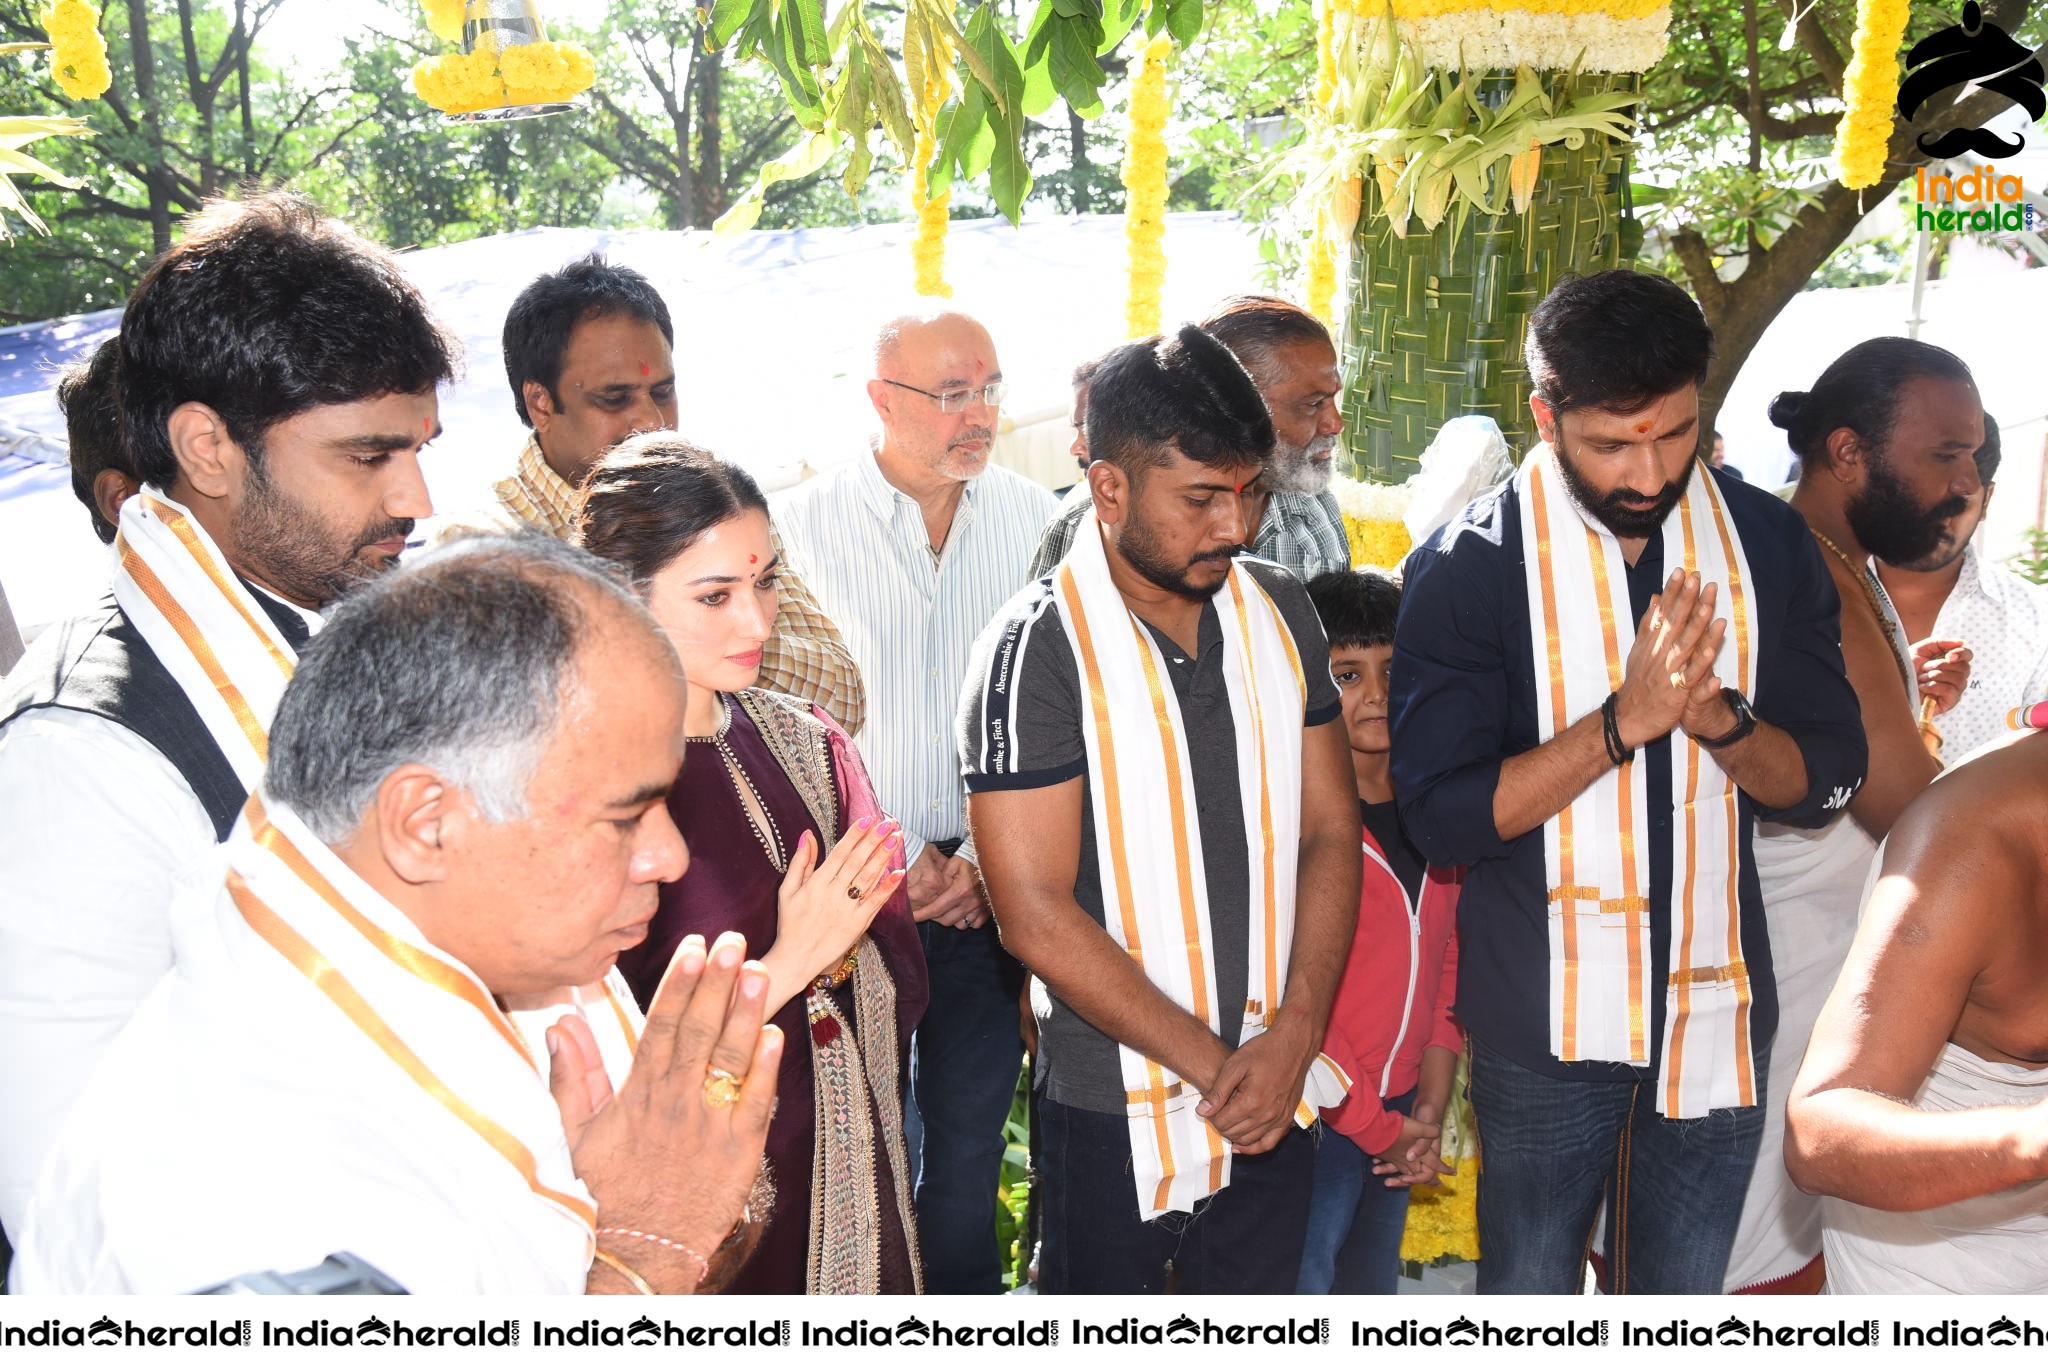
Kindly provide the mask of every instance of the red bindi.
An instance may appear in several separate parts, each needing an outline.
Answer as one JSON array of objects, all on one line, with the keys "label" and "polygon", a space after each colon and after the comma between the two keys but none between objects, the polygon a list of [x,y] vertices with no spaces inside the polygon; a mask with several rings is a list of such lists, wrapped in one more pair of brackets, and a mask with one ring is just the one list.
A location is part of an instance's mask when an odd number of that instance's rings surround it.
[{"label": "red bindi", "polygon": [[1638,434],[1647,433],[1652,425],[1648,422],[1642,422],[1635,426],[1634,431]]},{"label": "red bindi", "polygon": [[750,554],[748,557],[748,561],[750,565],[757,563],[757,556]]},{"label": "red bindi", "polygon": [[649,364],[642,361],[640,367],[643,377],[649,376],[651,372]]}]

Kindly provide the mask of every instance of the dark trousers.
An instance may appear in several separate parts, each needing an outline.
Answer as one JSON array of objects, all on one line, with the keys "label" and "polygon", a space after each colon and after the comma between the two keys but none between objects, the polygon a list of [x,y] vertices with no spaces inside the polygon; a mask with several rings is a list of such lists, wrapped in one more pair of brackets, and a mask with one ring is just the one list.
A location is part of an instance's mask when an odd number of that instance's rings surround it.
[{"label": "dark trousers", "polygon": [[918,1124],[916,1209],[926,1292],[946,1294],[994,1294],[1005,1290],[995,1230],[997,1191],[1005,1145],[1004,1127],[1016,1092],[1022,1057],[1018,1001],[1023,981],[1022,966],[1001,947],[993,921],[971,931],[924,923],[919,926],[929,977],[930,999],[912,1045],[912,1090]]},{"label": "dark trousers", "polygon": [[[1763,1107],[1717,1109],[1697,1119],[1668,1119],[1656,1113],[1656,1085],[1624,1081],[1562,1079],[1525,1069],[1475,1039],[1471,1040],[1470,1095],[1484,1156],[1477,1211],[1481,1248],[1478,1289],[1481,1294],[1578,1294],[1583,1288],[1585,1255],[1603,1195],[1609,1210],[1607,1260],[1615,1293],[1719,1295],[1761,1139]],[[1762,1096],[1767,1082],[1760,1060],[1755,1090]]]},{"label": "dark trousers", "polygon": [[1074,1108],[1040,1096],[1038,1110],[1043,1215],[1039,1289],[1042,1294],[1158,1294],[1166,1289],[1170,1264],[1180,1293],[1238,1294],[1293,1294],[1308,1224],[1315,1154],[1312,1135],[1294,1128],[1266,1155],[1232,1157],[1230,1185],[1198,1204],[1192,1213],[1173,1212],[1148,1222],[1140,1216],[1133,1175],[1127,1118]]},{"label": "dark trousers", "polygon": [[[1319,1128],[1311,1212],[1297,1290],[1301,1294],[1393,1295],[1399,1291],[1400,1250],[1410,1201],[1409,1187],[1388,1187],[1384,1178],[1373,1174],[1374,1158],[1346,1136],[1325,1125]],[[1411,1114],[1415,1094],[1414,1089],[1382,1102],[1386,1111]]]}]

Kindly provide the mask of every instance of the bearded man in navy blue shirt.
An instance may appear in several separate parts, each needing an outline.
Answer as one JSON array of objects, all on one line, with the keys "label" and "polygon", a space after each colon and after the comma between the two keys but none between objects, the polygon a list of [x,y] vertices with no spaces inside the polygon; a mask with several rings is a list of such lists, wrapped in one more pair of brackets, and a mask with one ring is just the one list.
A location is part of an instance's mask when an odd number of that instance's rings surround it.
[{"label": "bearded man in navy blue shirt", "polygon": [[1527,350],[1539,444],[1512,479],[1485,494],[1408,557],[1391,704],[1394,784],[1411,837],[1432,865],[1465,865],[1457,1012],[1472,1041],[1471,1095],[1486,1160],[1479,1198],[1481,1293],[1573,1293],[1604,1196],[1608,1271],[1615,1292],[1718,1294],[1759,1140],[1768,1051],[1777,1016],[1770,948],[1749,841],[1757,819],[1817,827],[1845,805],[1864,777],[1866,745],[1839,649],[1839,598],[1816,547],[1791,509],[1700,461],[1699,393],[1711,358],[1712,332],[1685,292],[1660,277],[1617,270],[1561,283],[1532,315]]}]

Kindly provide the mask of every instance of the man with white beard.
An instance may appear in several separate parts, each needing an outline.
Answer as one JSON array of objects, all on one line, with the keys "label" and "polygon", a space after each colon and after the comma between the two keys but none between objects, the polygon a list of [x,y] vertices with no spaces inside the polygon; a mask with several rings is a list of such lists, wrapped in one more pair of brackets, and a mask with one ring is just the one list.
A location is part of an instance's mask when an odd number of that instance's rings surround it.
[{"label": "man with white beard", "polygon": [[[1337,443],[1345,423],[1337,401],[1342,388],[1335,345],[1325,325],[1310,312],[1272,295],[1240,295],[1228,298],[1200,327],[1234,354],[1252,377],[1271,413],[1276,439],[1256,490],[1247,491],[1246,514],[1258,529],[1249,546],[1254,554],[1285,566],[1304,582],[1325,571],[1350,569],[1350,553],[1341,513],[1329,489]],[[1048,574],[1065,556],[1077,528],[1093,508],[1086,480],[1076,484],[1043,534],[1030,571],[1034,580]]]}]

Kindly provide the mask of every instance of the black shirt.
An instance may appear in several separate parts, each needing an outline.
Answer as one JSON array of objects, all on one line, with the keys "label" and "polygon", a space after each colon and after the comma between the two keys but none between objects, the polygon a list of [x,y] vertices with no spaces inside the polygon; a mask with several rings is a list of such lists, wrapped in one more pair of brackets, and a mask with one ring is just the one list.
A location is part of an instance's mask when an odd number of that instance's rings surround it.
[{"label": "black shirt", "polygon": [[[1391,702],[1393,781],[1408,834],[1433,866],[1467,865],[1459,909],[1460,955],[1456,1013],[1469,1032],[1525,1068],[1559,1077],[1645,1079],[1657,1076],[1666,993],[1655,989],[1651,1061],[1645,1069],[1610,1062],[1561,1062],[1549,1052],[1547,881],[1542,826],[1504,843],[1493,820],[1493,801],[1502,761],[1539,745],[1533,654],[1517,496],[1510,481],[1486,493],[1408,557],[1394,651]],[[1757,1058],[1766,1055],[1778,1018],[1769,940],[1750,843],[1756,819],[1817,828],[1839,814],[1864,778],[1868,750],[1856,697],[1845,675],[1839,643],[1840,598],[1801,516],[1769,493],[1701,469],[1693,477],[1715,477],[1749,564],[1758,646],[1755,712],[1790,735],[1803,755],[1810,786],[1801,801],[1784,810],[1765,809],[1744,793],[1738,800],[1740,933],[1753,991],[1751,1038]],[[1672,843],[1670,792],[1671,746],[1667,737],[1645,747],[1653,982],[1662,985],[1668,973]],[[1667,576],[1661,537],[1653,537],[1626,575],[1632,616],[1638,621]]]},{"label": "black shirt", "polygon": [[1402,828],[1397,801],[1374,803],[1360,799],[1362,824],[1379,846],[1393,873],[1412,904],[1419,905],[1427,865]]},{"label": "black shirt", "polygon": [[[1010,601],[974,645],[962,702],[959,732],[963,776],[968,793],[1053,786],[1081,775],[1084,787],[1075,901],[1099,924],[1105,920],[1081,711],[1081,693],[1073,652],[1049,576],[1031,585]],[[1250,957],[1251,885],[1237,767],[1235,728],[1223,669],[1222,626],[1213,599],[1202,608],[1194,657],[1146,623],[1164,657],[1187,739],[1210,913],[1210,939],[1224,1042],[1236,1046],[1245,996]],[[1062,1105],[1122,1115],[1127,1107],[1117,1044],[1048,994],[1041,1012],[1036,1084]],[[1272,598],[1293,636],[1306,679],[1304,728],[1331,722],[1341,707],[1329,668],[1327,642],[1306,591],[1289,570],[1246,556],[1239,561]]]}]

